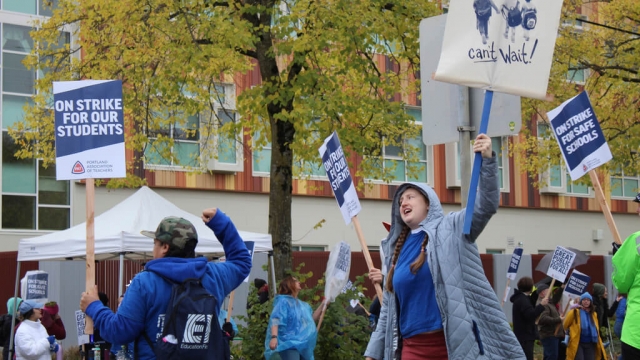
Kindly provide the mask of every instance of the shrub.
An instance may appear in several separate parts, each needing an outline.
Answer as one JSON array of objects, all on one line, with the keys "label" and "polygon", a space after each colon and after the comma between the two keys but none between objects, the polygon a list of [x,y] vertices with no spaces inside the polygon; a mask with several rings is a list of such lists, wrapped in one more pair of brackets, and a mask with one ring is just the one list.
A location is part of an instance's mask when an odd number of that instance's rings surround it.
[{"label": "shrub", "polygon": [[[325,359],[336,360],[360,358],[364,354],[371,332],[367,318],[346,311],[351,299],[361,299],[364,307],[368,308],[370,301],[359,297],[363,290],[364,276],[358,276],[353,288],[338,296],[335,302],[328,305],[320,330],[314,353],[316,359]],[[234,359],[264,359],[264,352],[266,332],[270,315],[272,310],[273,300],[271,299],[265,303],[252,305],[247,317],[238,317],[247,324],[239,326],[239,335],[242,339],[241,344],[233,347],[232,352]],[[324,288],[324,281],[320,281],[314,288],[303,288],[298,296],[300,300],[308,302],[314,310],[321,305]],[[304,273],[299,272],[305,264],[301,264],[291,275],[296,276],[302,284],[312,276],[312,272]],[[252,288],[249,295],[251,299],[256,298],[257,289]]]}]

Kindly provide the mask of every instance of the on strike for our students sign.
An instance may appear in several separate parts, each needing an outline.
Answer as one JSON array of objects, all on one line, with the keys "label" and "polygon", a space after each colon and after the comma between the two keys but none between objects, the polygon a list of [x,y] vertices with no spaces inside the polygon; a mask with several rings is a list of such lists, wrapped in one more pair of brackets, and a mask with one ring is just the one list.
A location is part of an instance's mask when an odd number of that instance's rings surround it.
[{"label": "on strike for our students sign", "polygon": [[556,139],[559,145],[572,180],[576,180],[589,171],[596,168],[612,159],[612,155],[586,92],[584,92],[566,101],[558,107],[547,113]]},{"label": "on strike for our students sign", "polygon": [[95,178],[119,178],[126,177],[125,149],[124,140],[124,122],[122,96],[122,82],[118,80],[85,80],[81,81],[53,82],[55,122],[56,160],[56,180],[67,180]]},{"label": "on strike for our students sign", "polygon": [[577,254],[561,246],[557,246],[550,263],[547,275],[559,281],[564,282],[570,270],[576,256]]},{"label": "on strike for our students sign", "polygon": [[351,219],[361,211],[361,207],[355,187],[352,180],[347,162],[342,149],[337,133],[333,132],[330,136],[326,138],[323,144],[319,149],[326,172],[334,194],[339,206],[345,222],[348,226],[351,222]]}]

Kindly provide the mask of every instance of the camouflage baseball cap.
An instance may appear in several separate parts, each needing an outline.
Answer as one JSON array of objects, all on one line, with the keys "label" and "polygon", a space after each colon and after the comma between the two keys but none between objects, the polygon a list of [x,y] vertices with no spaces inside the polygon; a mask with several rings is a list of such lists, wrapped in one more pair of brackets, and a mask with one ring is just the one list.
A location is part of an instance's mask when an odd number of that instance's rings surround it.
[{"label": "camouflage baseball cap", "polygon": [[193,224],[189,221],[180,217],[169,216],[163,219],[158,226],[155,232],[149,231],[141,231],[142,235],[155,239],[168,244],[172,244],[181,249],[183,249],[186,243],[190,239],[195,239],[197,243],[197,233]]}]

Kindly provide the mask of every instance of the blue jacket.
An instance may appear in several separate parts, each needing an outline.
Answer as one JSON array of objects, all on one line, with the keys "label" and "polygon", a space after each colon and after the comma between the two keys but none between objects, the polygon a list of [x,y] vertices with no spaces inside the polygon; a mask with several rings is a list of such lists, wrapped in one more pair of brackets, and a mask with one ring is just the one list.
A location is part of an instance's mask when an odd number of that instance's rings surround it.
[{"label": "blue jacket", "polygon": [[[160,276],[150,271],[143,271],[134,277],[116,314],[98,300],[93,302],[86,308],[86,314],[92,318],[96,327],[104,339],[112,343],[125,344],[137,341],[140,359],[156,359],[153,351],[144,339],[143,332],[154,342],[160,337],[164,323],[164,319],[171,293],[172,285],[163,280]],[[212,263],[203,258],[161,258],[150,261],[144,268],[157,272],[174,281],[181,282],[188,278],[201,278],[203,285],[219,302],[215,313],[219,313],[219,306],[227,295],[242,283],[249,274],[251,267],[251,258],[234,225],[226,214],[219,210],[207,224],[222,244],[225,252],[226,261],[221,263]]]}]

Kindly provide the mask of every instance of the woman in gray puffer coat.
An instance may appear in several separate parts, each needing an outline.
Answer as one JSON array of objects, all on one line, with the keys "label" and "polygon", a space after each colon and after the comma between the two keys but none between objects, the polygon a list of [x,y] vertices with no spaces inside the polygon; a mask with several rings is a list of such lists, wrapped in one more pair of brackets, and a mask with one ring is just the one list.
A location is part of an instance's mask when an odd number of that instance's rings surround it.
[{"label": "woman in gray puffer coat", "polygon": [[[444,215],[442,207],[434,190],[425,184],[417,183],[402,184],[397,190],[392,205],[392,223],[389,235],[381,244],[384,253],[391,255],[384,260],[388,271],[380,316],[376,330],[371,336],[365,355],[368,360],[453,359],[457,360],[512,359],[526,359],[523,352],[512,331],[501,308],[496,295],[485,276],[475,241],[499,206],[499,195],[496,156],[492,151],[491,139],[482,133],[476,139],[473,149],[483,155],[477,199],[474,210],[470,235],[463,235],[464,210]],[[381,282],[382,275],[378,269],[371,269],[370,278]]]}]

